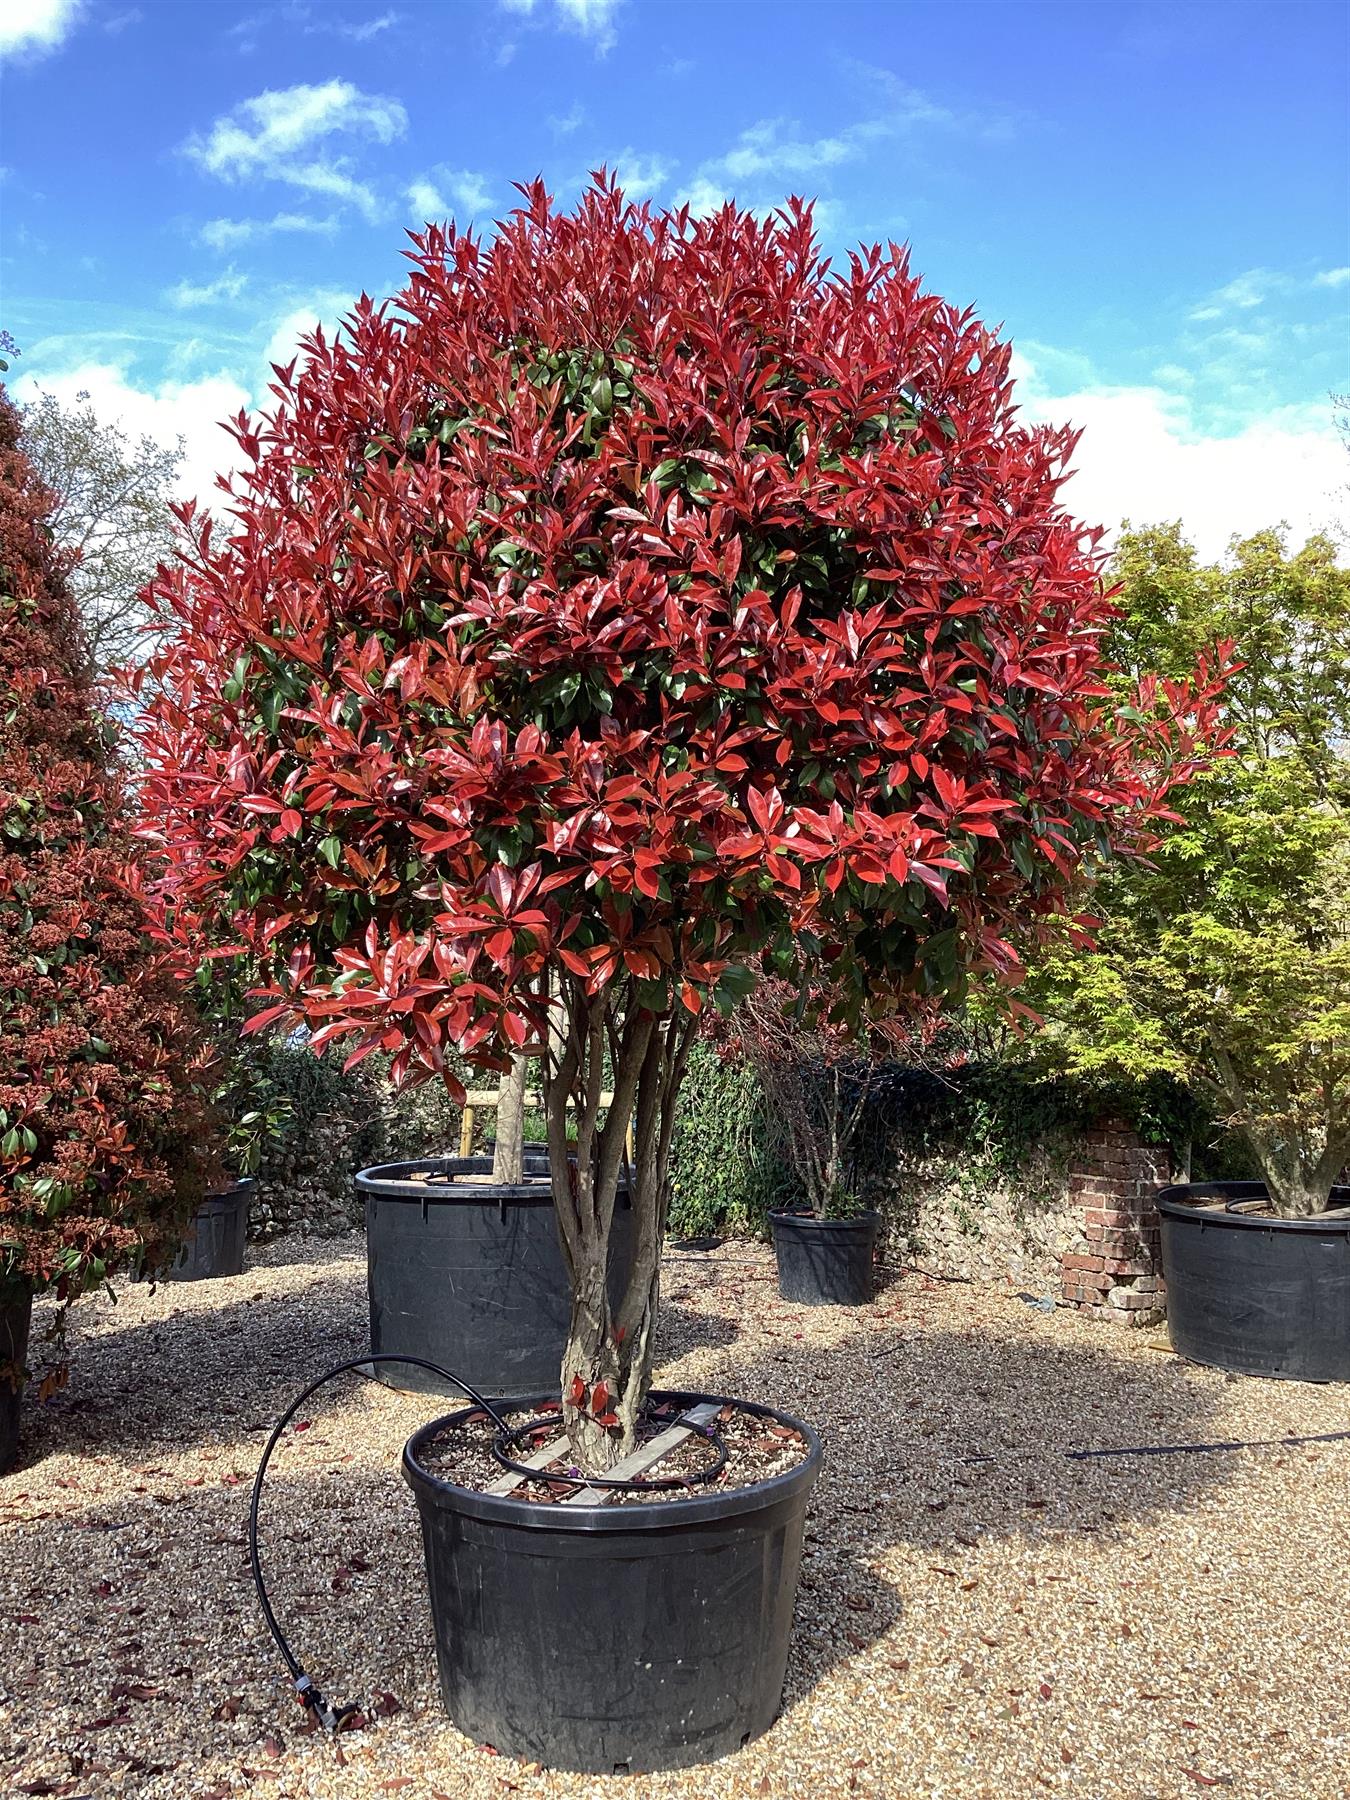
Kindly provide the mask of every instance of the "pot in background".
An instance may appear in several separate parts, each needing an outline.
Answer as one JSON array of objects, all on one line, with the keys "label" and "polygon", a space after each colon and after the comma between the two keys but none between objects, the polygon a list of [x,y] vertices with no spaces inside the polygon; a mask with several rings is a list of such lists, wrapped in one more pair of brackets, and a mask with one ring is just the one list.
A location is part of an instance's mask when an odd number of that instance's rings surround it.
[{"label": "pot in background", "polygon": [[176,1260],[164,1273],[162,1279],[180,1281],[223,1278],[240,1274],[244,1264],[249,1208],[256,1184],[254,1178],[245,1178],[220,1191],[208,1195],[193,1217]]},{"label": "pot in background", "polygon": [[1333,1189],[1330,1202],[1333,1213],[1295,1219],[1271,1217],[1258,1210],[1269,1198],[1264,1182],[1237,1181],[1202,1184],[1178,1184],[1162,1190],[1158,1202],[1169,1333],[1174,1349],[1194,1361],[1242,1374],[1320,1382],[1350,1382],[1350,1187]]},{"label": "pot in background", "polygon": [[[373,1353],[413,1355],[440,1364],[489,1397],[512,1397],[557,1388],[570,1316],[570,1294],[548,1180],[538,1179],[511,1186],[494,1186],[477,1165],[480,1159],[434,1158],[377,1166],[359,1172],[354,1181],[365,1206],[371,1346]],[[611,1244],[610,1293],[616,1305],[631,1270],[633,1244],[632,1213],[625,1190],[620,1189]],[[390,1387],[451,1395],[460,1390],[426,1370],[382,1364],[374,1371]]]},{"label": "pot in background", "polygon": [[874,1255],[881,1215],[867,1210],[847,1219],[819,1219],[808,1212],[782,1211],[768,1213],[778,1268],[779,1295],[785,1300],[804,1305],[863,1305],[874,1298]]},{"label": "pot in background", "polygon": [[0,1476],[12,1468],[17,1458],[25,1365],[31,1318],[32,1294],[27,1288],[19,1285],[0,1287]]}]

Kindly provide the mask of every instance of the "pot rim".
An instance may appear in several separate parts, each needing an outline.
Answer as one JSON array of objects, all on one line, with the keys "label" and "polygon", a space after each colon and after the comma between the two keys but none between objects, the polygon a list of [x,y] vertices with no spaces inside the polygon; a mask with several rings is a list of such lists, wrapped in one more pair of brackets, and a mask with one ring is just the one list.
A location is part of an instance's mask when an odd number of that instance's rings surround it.
[{"label": "pot rim", "polygon": [[[651,1397],[687,1408],[700,1404],[731,1405],[752,1416],[791,1426],[807,1440],[807,1456],[786,1472],[728,1491],[696,1494],[642,1504],[575,1506],[488,1494],[432,1474],[416,1459],[430,1438],[447,1425],[462,1421],[481,1409],[470,1405],[428,1422],[407,1440],[402,1455],[402,1473],[419,1500],[426,1498],[441,1509],[485,1522],[565,1535],[618,1535],[635,1532],[670,1532],[766,1510],[810,1492],[820,1472],[824,1451],[815,1429],[794,1415],[745,1399],[693,1391],[653,1389]],[[553,1402],[553,1394],[512,1401],[512,1408]]]},{"label": "pot rim", "polygon": [[203,1195],[203,1204],[215,1200],[227,1200],[251,1193],[257,1186],[257,1176],[242,1176],[229,1181],[221,1186],[211,1188]]},{"label": "pot rim", "polygon": [[[1235,1229],[1350,1234],[1350,1217],[1331,1218],[1318,1214],[1297,1218],[1284,1218],[1272,1215],[1235,1213],[1226,1210],[1217,1212],[1201,1210],[1197,1202],[1205,1199],[1250,1200],[1268,1197],[1268,1185],[1253,1179],[1204,1183],[1178,1183],[1167,1186],[1158,1193],[1157,1204],[1160,1215],[1167,1219]],[[1350,1205],[1350,1187],[1337,1187],[1332,1190],[1333,1197],[1339,1196],[1339,1205]]]},{"label": "pot rim", "polygon": [[865,1209],[846,1218],[818,1218],[807,1209],[800,1211],[781,1209],[769,1209],[767,1216],[771,1224],[781,1223],[791,1228],[804,1227],[826,1230],[845,1230],[881,1224],[881,1213],[875,1209]]},{"label": "pot rim", "polygon": [[[550,1180],[541,1178],[516,1184],[492,1184],[489,1171],[461,1170],[461,1165],[485,1159],[437,1156],[373,1165],[357,1172],[353,1178],[357,1192],[369,1198],[437,1204],[495,1205],[552,1205],[552,1193]],[[407,1171],[440,1171],[441,1177],[417,1182],[407,1178]],[[468,1178],[452,1181],[444,1177],[461,1173]]]},{"label": "pot rim", "polygon": [[[463,1171],[460,1180],[435,1179],[418,1181],[402,1178],[400,1171],[430,1171],[440,1168],[444,1173],[460,1174],[459,1165],[486,1159],[435,1156],[369,1166],[352,1176],[357,1193],[367,1198],[434,1204],[541,1206],[552,1206],[551,1177],[547,1171],[527,1176],[520,1184],[492,1184],[489,1172]],[[626,1204],[628,1190],[621,1173],[618,1191],[619,1201]]]}]

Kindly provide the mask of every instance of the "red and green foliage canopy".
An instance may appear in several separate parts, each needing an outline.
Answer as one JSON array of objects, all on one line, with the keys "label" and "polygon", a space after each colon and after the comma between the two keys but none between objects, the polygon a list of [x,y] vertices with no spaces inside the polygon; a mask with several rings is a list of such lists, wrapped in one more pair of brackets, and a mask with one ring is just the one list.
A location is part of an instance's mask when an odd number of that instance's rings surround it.
[{"label": "red and green foliage canopy", "polygon": [[397,1052],[400,1067],[437,1067],[450,1040],[487,1062],[542,1032],[546,968],[623,991],[655,1013],[735,1000],[763,963],[786,972],[814,959],[852,995],[959,993],[973,971],[1015,972],[1019,945],[1065,908],[1074,876],[1114,846],[1141,839],[1211,718],[1210,695],[1175,682],[1123,720],[1107,698],[1098,641],[1109,616],[1094,545],[1056,499],[1074,434],[1022,425],[1013,406],[1007,345],[923,287],[896,248],[863,250],[831,272],[800,202],[769,221],[728,208],[703,221],[631,206],[601,177],[570,215],[554,211],[540,183],[489,243],[428,227],[393,303],[360,302],[340,339],[311,338],[301,365],[278,370],[272,415],[234,428],[247,459],[223,528],[187,513],[193,547],[155,590],[179,631],[158,662],[160,694],[146,725],[147,809],[172,866],[172,930],[213,922],[271,960],[275,1009]]},{"label": "red and green foliage canopy", "polygon": [[201,1196],[209,1170],[202,1102],[191,1068],[198,1051],[194,1027],[170,974],[147,955],[146,920],[102,718],[90,687],[74,603],[44,521],[52,504],[19,446],[19,415],[0,394],[0,1279],[74,1293],[144,1244],[155,1254],[174,1245],[185,1209]]}]

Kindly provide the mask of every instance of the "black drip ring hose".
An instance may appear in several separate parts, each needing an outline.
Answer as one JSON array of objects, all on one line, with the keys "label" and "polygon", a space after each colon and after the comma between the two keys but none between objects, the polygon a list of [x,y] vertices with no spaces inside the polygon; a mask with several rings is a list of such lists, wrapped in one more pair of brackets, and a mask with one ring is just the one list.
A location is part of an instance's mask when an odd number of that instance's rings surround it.
[{"label": "black drip ring hose", "polygon": [[[367,1379],[377,1379],[369,1372],[373,1364],[394,1363],[421,1368],[453,1384],[499,1427],[492,1448],[494,1459],[506,1469],[529,1480],[543,1483],[557,1481],[559,1476],[511,1459],[506,1452],[526,1436],[560,1424],[561,1413],[534,1418],[516,1429],[508,1426],[500,1411],[457,1374],[427,1359],[392,1353],[369,1353],[334,1366],[302,1389],[273,1427],[261,1456],[252,1489],[249,1513],[249,1554],[251,1571],[260,1608],[269,1633],[288,1669],[300,1706],[313,1714],[329,1732],[338,1732],[359,1709],[355,1702],[340,1707],[329,1704],[293,1652],[275,1616],[262,1573],[258,1534],[260,1506],[265,1475],[273,1452],[297,1411],[317,1390],[344,1373],[357,1373]],[[584,1485],[609,1489],[650,1490],[683,1487],[710,1481],[725,1467],[728,1450],[713,1426],[690,1426],[691,1432],[713,1443],[718,1453],[712,1464],[689,1475],[656,1481],[580,1476],[568,1477]]]},{"label": "black drip ring hose", "polygon": [[[714,1461],[686,1475],[654,1479],[630,1479],[581,1474],[560,1476],[512,1459],[505,1454],[506,1449],[561,1424],[561,1413],[552,1412],[532,1419],[521,1426],[500,1431],[492,1447],[495,1460],[504,1468],[529,1480],[552,1483],[561,1479],[594,1489],[649,1492],[674,1490],[711,1482],[726,1466],[728,1453],[725,1443],[713,1426],[684,1423],[691,1434],[711,1442],[717,1452]],[[669,1415],[668,1423],[673,1423],[680,1415],[676,1412]]]},{"label": "black drip ring hose", "polygon": [[329,1732],[336,1732],[360,1709],[354,1704],[336,1707],[328,1703],[294,1654],[276,1618],[262,1574],[258,1537],[259,1514],[263,1484],[270,1457],[296,1412],[320,1388],[344,1373],[355,1372],[374,1380],[368,1371],[374,1363],[394,1362],[420,1367],[454,1383],[505,1432],[507,1427],[496,1408],[456,1375],[423,1358],[370,1352],[365,1356],[341,1363],[322,1374],[300,1392],[277,1421],[263,1451],[253,1485],[249,1513],[249,1549],[251,1570],[259,1604],[270,1635],[289,1670],[300,1706],[313,1713]]}]

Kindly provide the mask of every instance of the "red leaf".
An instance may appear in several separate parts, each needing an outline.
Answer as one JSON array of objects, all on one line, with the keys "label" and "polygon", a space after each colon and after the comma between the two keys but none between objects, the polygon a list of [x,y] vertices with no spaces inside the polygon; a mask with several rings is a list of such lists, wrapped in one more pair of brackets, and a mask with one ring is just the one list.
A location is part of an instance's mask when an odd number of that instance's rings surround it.
[{"label": "red leaf", "polygon": [[598,1417],[608,1410],[610,1392],[607,1382],[602,1379],[594,1385],[591,1391],[590,1400],[591,1411]]},{"label": "red leaf", "polygon": [[258,1032],[276,1020],[288,1014],[292,1009],[288,1004],[276,1004],[249,1018],[242,1027],[241,1035],[248,1035]]},{"label": "red leaf", "polygon": [[[793,200],[769,223],[738,207],[676,228],[597,186],[562,210],[535,181],[485,250],[473,238],[433,226],[414,245],[409,285],[387,304],[362,299],[341,342],[316,333],[275,387],[276,416],[231,424],[245,457],[223,523],[184,505],[185,555],[151,584],[162,629],[138,712],[151,936],[181,958],[180,977],[222,953],[282,969],[251,1029],[294,1017],[317,1047],[351,1033],[353,1058],[388,1052],[394,1081],[439,1077],[452,1050],[485,1072],[542,1038],[546,1004],[584,1050],[586,1002],[603,996],[620,1038],[638,1004],[658,1014],[658,1037],[705,1010],[725,968],[751,969],[795,941],[883,1015],[899,1007],[923,1037],[931,987],[990,976],[1011,992],[1021,950],[1053,937],[1085,857],[1140,846],[1170,792],[1211,757],[1231,647],[1198,666],[1192,683],[1146,678],[1135,709],[1119,708],[1103,653],[1113,619],[1097,542],[1061,506],[1075,433],[1020,423],[1005,341],[923,289],[903,251],[866,247],[842,281],[811,250],[811,208]],[[520,364],[522,342],[558,351],[572,320],[600,348],[583,403],[559,369],[537,379]],[[89,1175],[91,1196],[122,1180],[138,1116]],[[0,991],[25,991],[23,956],[0,942]],[[79,1125],[46,1161],[87,1166],[82,1107]],[[11,1066],[0,1044],[0,1092],[44,1085]],[[0,689],[24,692],[29,655],[11,672],[0,644]],[[128,1191],[161,1192],[160,1167],[131,1170]],[[957,955],[924,955],[936,932],[958,937]],[[251,691],[264,669],[280,707]]]}]

